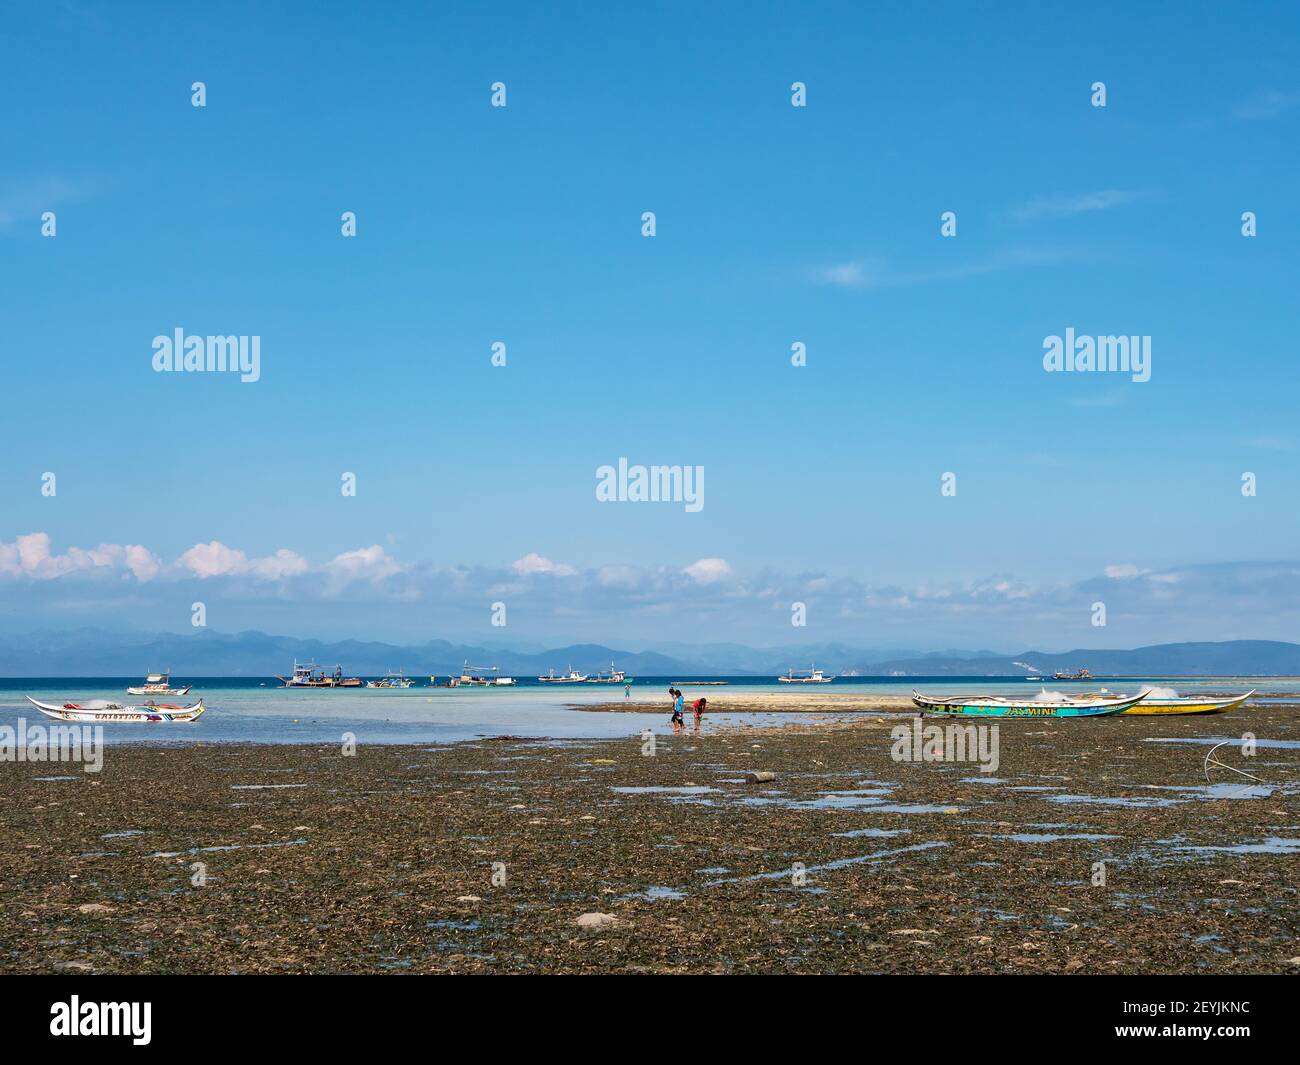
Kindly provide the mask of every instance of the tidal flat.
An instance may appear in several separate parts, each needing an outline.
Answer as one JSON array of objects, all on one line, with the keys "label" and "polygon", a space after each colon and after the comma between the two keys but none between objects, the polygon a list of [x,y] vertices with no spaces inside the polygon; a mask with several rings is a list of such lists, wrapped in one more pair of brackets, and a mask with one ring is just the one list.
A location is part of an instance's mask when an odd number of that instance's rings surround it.
[{"label": "tidal flat", "polygon": [[[332,745],[251,744],[111,747],[98,774],[74,765],[1,763],[0,971],[15,973],[790,973],[1279,973],[1300,971],[1300,727],[1295,706],[1261,705],[1220,717],[1001,720],[996,771],[970,763],[895,761],[891,729],[910,718],[872,713],[765,728],[729,726],[707,717],[702,735],[657,734],[650,755],[641,736],[599,741],[495,738],[449,745],[362,745],[352,757]],[[1203,763],[1213,739],[1240,740],[1244,731],[1280,744],[1220,748],[1214,758],[1255,778]]]}]

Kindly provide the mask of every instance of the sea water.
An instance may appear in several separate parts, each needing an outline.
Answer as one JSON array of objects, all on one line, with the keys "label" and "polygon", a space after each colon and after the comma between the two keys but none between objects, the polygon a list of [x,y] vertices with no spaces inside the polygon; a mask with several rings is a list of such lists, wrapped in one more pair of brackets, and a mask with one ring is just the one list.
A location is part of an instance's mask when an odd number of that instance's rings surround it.
[{"label": "sea water", "polygon": [[[155,701],[188,705],[202,697],[206,712],[194,723],[113,723],[104,725],[105,741],[181,742],[340,743],[348,732],[360,743],[454,742],[501,735],[558,739],[636,737],[645,729],[671,734],[669,684],[681,688],[688,704],[699,696],[736,698],[763,693],[789,696],[791,708],[818,696],[909,696],[915,687],[935,695],[973,694],[1034,696],[1040,686],[1015,678],[838,678],[831,684],[785,685],[768,678],[734,677],[725,686],[695,685],[681,677],[639,678],[633,683],[630,702],[660,701],[663,709],[646,713],[577,712],[570,707],[625,702],[622,684],[550,685],[527,679],[512,687],[432,688],[424,677],[409,689],[285,689],[273,678],[193,678],[173,676],[173,684],[194,686],[187,696],[157,697]],[[15,725],[20,716],[31,722],[44,719],[24,696],[55,704],[98,699],[141,703],[148,697],[127,697],[125,687],[141,683],[136,678],[0,678],[0,724]],[[722,725],[775,726],[810,718],[808,712],[727,713],[720,711],[705,713],[706,728]],[[1259,682],[1178,682],[1179,692],[1248,690]],[[1269,681],[1267,690],[1300,694],[1300,681]],[[1140,690],[1135,682],[1107,682],[1115,690]],[[1072,686],[1080,691],[1096,689],[1097,681]]]}]

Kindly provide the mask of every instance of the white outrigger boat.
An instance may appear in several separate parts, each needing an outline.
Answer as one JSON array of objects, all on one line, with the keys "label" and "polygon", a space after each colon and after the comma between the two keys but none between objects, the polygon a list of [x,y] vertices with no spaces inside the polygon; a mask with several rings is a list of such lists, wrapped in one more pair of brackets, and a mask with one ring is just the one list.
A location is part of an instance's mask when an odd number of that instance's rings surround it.
[{"label": "white outrigger boat", "polygon": [[579,673],[570,666],[568,674],[561,676],[556,675],[554,669],[549,670],[548,675],[537,678],[540,683],[567,684],[572,684],[585,683],[588,679],[587,675]]},{"label": "white outrigger boat", "polygon": [[182,688],[171,688],[170,683],[170,671],[165,672],[148,674],[143,685],[135,687],[128,687],[126,690],[129,695],[164,695],[185,696],[191,689],[192,685],[188,685]]},{"label": "white outrigger boat", "polygon": [[197,719],[205,710],[202,700],[189,706],[182,706],[149,702],[139,705],[126,705],[102,699],[85,700],[79,703],[47,704],[28,697],[29,701],[48,717],[67,721],[100,723],[107,722],[191,722]]},{"label": "white outrigger boat", "polygon": [[789,670],[787,674],[779,676],[777,680],[782,683],[798,684],[813,683],[830,683],[835,679],[833,675],[829,677],[825,676],[823,671],[815,668],[805,671]]}]

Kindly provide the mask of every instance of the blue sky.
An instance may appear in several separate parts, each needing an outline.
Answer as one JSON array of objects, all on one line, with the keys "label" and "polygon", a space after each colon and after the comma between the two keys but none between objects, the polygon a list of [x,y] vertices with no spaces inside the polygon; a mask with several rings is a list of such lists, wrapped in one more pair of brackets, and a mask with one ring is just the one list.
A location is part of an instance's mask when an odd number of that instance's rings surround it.
[{"label": "blue sky", "polygon": [[[1300,17],[1290,5],[1084,5],[657,5],[639,12],[596,11],[585,5],[388,5],[380,12],[341,5],[15,3],[4,8],[0,66],[5,132],[0,179],[0,339],[7,389],[0,482],[0,617],[8,628],[119,622],[184,631],[194,599],[209,603],[209,625],[330,636],[860,641],[870,645],[1083,646],[1294,634],[1300,435],[1294,430]],[[153,372],[151,339],[175,330],[261,336],[261,380]],[[1042,339],[1065,332],[1151,336],[1152,378],[1043,372]],[[618,460],[705,467],[706,506],[596,502],[595,469]],[[489,602],[508,603],[507,630],[489,628]],[[807,628],[791,630],[790,602],[809,603]],[[957,237],[940,237],[941,212],[957,212]],[[808,107],[790,106],[791,82],[807,83]],[[356,211],[358,236],[340,236],[341,212]],[[1257,213],[1259,236],[1241,236],[1241,212]],[[1106,629],[1089,624],[1098,598],[1110,607]],[[490,107],[492,82],[506,83],[508,107]],[[1092,82],[1106,82],[1107,107],[1090,106]],[[641,237],[641,212],[656,212],[657,236]],[[207,107],[190,106],[192,82],[207,84]],[[792,342],[807,344],[808,365],[790,366]],[[342,472],[357,474],[357,496],[339,494]],[[507,343],[508,366],[488,362],[496,340]],[[57,237],[39,232],[45,210],[57,213]],[[57,496],[41,495],[43,472],[57,473]],[[1257,474],[1258,495],[1241,496],[1244,471]],[[957,495],[940,496],[945,471],[957,473]]]}]

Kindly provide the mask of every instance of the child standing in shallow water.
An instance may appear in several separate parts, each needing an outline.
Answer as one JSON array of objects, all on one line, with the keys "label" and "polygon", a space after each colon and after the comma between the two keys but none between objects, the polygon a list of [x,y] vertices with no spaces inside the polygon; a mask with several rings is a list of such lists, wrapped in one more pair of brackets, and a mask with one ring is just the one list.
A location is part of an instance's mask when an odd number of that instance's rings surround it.
[{"label": "child standing in shallow water", "polygon": [[674,697],[673,710],[671,719],[673,726],[674,734],[685,732],[684,715],[684,702],[682,694],[679,690],[671,688],[669,690]]},{"label": "child standing in shallow water", "polygon": [[695,731],[698,735],[701,731],[702,715],[707,705],[707,698],[701,697],[692,704],[694,715]]}]

